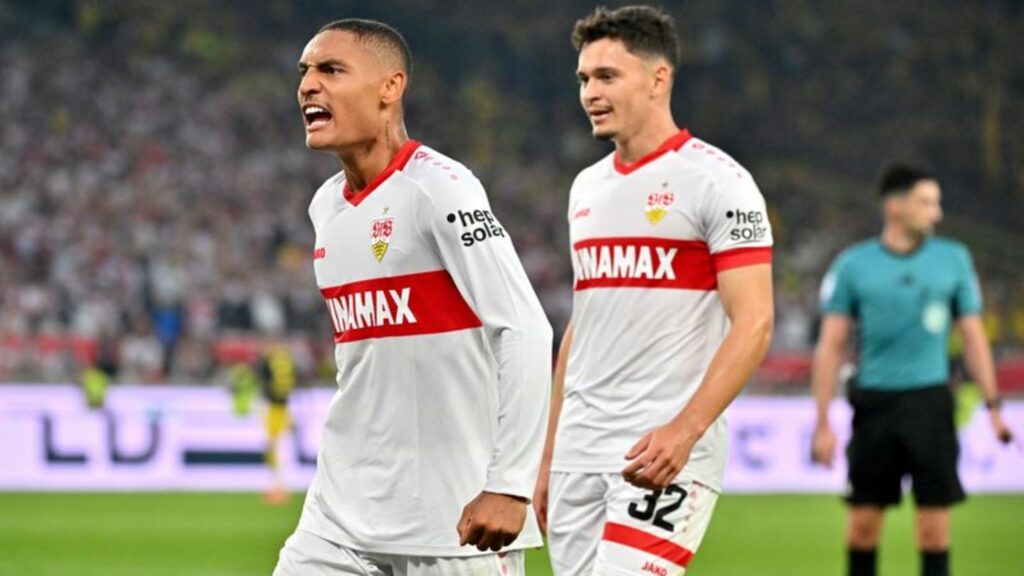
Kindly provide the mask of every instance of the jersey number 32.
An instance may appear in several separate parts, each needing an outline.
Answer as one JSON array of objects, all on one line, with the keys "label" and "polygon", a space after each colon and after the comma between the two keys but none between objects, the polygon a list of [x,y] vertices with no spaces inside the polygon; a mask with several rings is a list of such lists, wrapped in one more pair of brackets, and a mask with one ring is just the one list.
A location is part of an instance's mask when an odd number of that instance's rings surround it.
[{"label": "jersey number 32", "polygon": [[[674,533],[674,524],[666,520],[666,516],[680,508],[687,495],[686,490],[679,486],[673,484],[664,489],[654,490],[642,499],[643,504],[636,502],[630,502],[628,512],[631,517],[641,521],[652,521],[652,525]],[[679,496],[674,500],[670,498],[661,507],[657,507],[663,493],[666,497]]]}]

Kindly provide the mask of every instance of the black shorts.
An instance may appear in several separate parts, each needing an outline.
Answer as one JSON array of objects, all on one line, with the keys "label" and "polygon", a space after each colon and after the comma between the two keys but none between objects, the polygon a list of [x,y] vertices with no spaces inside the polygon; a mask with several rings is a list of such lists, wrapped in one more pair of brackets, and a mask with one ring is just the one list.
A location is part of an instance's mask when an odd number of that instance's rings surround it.
[{"label": "black shorts", "polygon": [[963,501],[965,494],[956,472],[959,449],[954,420],[954,403],[950,388],[944,384],[913,390],[892,392],[858,389],[851,390],[850,401],[854,411],[852,437],[847,449],[849,468],[849,491],[845,500],[852,505],[895,505],[901,501],[903,477],[910,475],[916,505],[944,507]]}]

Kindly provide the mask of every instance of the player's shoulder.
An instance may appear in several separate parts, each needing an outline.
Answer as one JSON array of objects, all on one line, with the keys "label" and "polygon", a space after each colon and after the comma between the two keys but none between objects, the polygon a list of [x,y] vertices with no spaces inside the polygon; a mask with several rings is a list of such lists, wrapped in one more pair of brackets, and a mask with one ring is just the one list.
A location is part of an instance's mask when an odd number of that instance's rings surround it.
[{"label": "player's shoulder", "polygon": [[307,209],[315,228],[319,228],[320,221],[334,211],[335,204],[339,199],[343,198],[343,189],[345,182],[345,175],[344,171],[340,171],[324,181],[314,194]]},{"label": "player's shoulder", "polygon": [[572,188],[577,189],[592,189],[594,185],[614,174],[614,151],[606,155],[597,161],[582,169],[576,176],[573,181]]},{"label": "player's shoulder", "polygon": [[928,247],[932,255],[932,261],[945,263],[957,270],[969,270],[973,268],[973,260],[968,246],[964,243],[953,238],[937,236],[933,236],[928,239]]},{"label": "player's shoulder", "polygon": [[739,162],[720,148],[700,138],[692,136],[676,150],[672,152],[670,157],[680,169],[698,173],[704,176],[714,183],[718,189],[729,189],[739,185],[753,185],[753,178],[749,171]]},{"label": "player's shoulder", "polygon": [[933,250],[951,253],[960,254],[968,253],[969,250],[966,244],[958,240],[952,238],[941,236],[933,236],[929,239],[929,243]]},{"label": "player's shoulder", "polygon": [[404,177],[417,184],[421,192],[432,198],[469,191],[484,192],[479,180],[471,170],[460,162],[424,144],[419,144],[401,170]]},{"label": "player's shoulder", "polygon": [[614,152],[610,152],[597,161],[582,169],[577,175],[577,180],[582,179],[589,179],[602,178],[614,172]]},{"label": "player's shoulder", "polygon": [[834,261],[837,267],[847,267],[865,265],[871,265],[880,257],[884,255],[884,251],[878,238],[868,238],[855,243],[842,250],[836,257]]}]

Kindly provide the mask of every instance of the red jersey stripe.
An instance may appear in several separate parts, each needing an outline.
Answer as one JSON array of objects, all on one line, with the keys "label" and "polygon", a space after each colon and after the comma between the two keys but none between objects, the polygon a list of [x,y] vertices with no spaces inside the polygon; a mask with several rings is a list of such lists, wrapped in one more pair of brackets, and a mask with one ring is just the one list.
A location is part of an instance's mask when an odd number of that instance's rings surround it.
[{"label": "red jersey stripe", "polygon": [[574,289],[578,291],[594,288],[608,288],[627,287],[681,289],[708,291],[716,290],[717,282],[708,245],[703,241],[642,237],[612,237],[583,240],[573,245],[576,280]]},{"label": "red jersey stripe", "polygon": [[406,141],[382,172],[380,173],[369,183],[361,190],[357,192],[351,190],[346,180],[343,189],[343,195],[347,201],[354,206],[358,206],[364,199],[385,181],[395,172],[404,168],[415,151],[420,145],[419,141],[411,140]]},{"label": "red jersey stripe", "polygon": [[334,332],[335,343],[345,343],[374,338],[384,338],[441,333],[481,327],[482,323],[462,296],[449,273],[445,269],[428,272],[366,280],[322,289],[322,294],[329,310]]},{"label": "red jersey stripe", "polygon": [[671,137],[663,143],[656,149],[632,163],[626,163],[621,160],[617,150],[613,156],[613,164],[616,171],[624,175],[630,174],[645,165],[650,163],[669,151],[678,150],[689,141],[692,137],[689,131],[684,128]]},{"label": "red jersey stripe", "polygon": [[719,272],[733,268],[749,266],[759,264],[770,264],[772,261],[772,247],[760,247],[737,248],[721,252],[713,255],[712,257],[714,269]]},{"label": "red jersey stripe", "polygon": [[616,543],[658,556],[681,567],[686,568],[694,556],[693,552],[669,540],[661,538],[638,529],[619,523],[607,522],[604,529],[603,540]]}]

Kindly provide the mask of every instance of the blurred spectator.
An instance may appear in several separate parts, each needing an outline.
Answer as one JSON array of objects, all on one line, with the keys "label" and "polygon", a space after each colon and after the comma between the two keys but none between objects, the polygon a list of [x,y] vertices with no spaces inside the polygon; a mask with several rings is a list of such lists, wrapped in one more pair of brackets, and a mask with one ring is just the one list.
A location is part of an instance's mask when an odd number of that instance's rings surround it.
[{"label": "blurred spectator", "polygon": [[[234,340],[286,339],[315,355],[303,363],[311,373],[331,361],[330,328],[312,273],[313,240],[306,209],[314,190],[338,168],[335,159],[305,151],[294,93],[299,42],[336,14],[337,5],[279,3],[267,9],[188,1],[186,10],[155,10],[157,3],[122,0],[71,5],[43,0],[0,10],[0,376],[0,380],[70,380],[97,355],[117,358],[116,380],[208,382],[229,363]],[[998,331],[997,353],[1024,347],[1024,252],[1007,248],[1024,242],[1018,226],[1024,214],[1024,113],[1008,104],[1024,99],[1024,79],[1014,30],[1024,24],[1023,12],[999,1],[933,10],[916,1],[894,5],[872,0],[864,9],[835,10],[812,4],[773,9],[750,2],[690,3],[675,8],[684,38],[684,64],[676,87],[677,117],[701,136],[732,151],[753,171],[768,201],[777,237],[775,264],[778,278],[776,351],[805,352],[812,344],[820,275],[839,247],[873,232],[877,220],[868,188],[876,167],[895,156],[925,157],[941,169],[948,215],[940,230],[972,245]],[[540,14],[518,1],[489,6],[486,15],[470,3],[435,7],[384,0],[377,6],[344,5],[348,16],[386,17],[407,35],[418,57],[411,81],[411,135],[462,159],[481,177],[559,334],[571,312],[571,278],[565,209],[571,175],[611,149],[592,140],[576,99],[569,31],[574,20],[593,6],[581,0],[551,4]]]},{"label": "blurred spectator", "polygon": [[160,381],[164,372],[165,358],[165,349],[153,333],[150,323],[143,315],[137,314],[132,319],[130,332],[122,338],[118,354],[120,366],[119,376],[124,379],[137,382],[153,382]]}]

